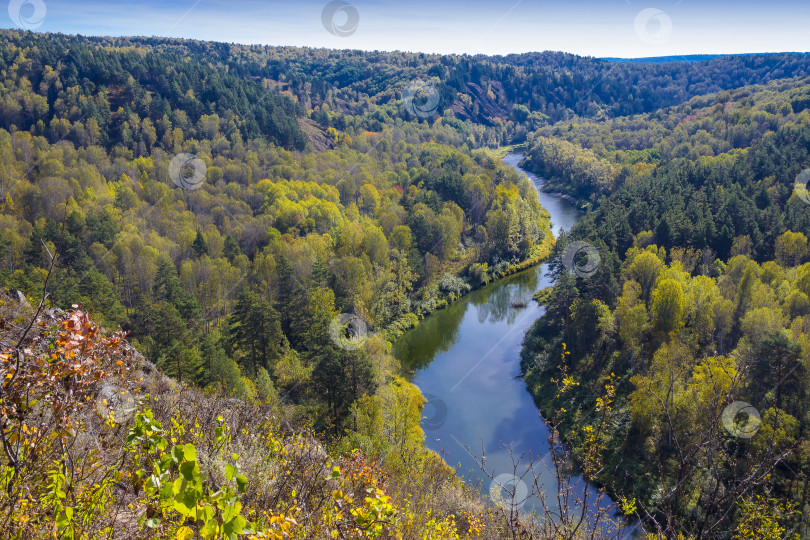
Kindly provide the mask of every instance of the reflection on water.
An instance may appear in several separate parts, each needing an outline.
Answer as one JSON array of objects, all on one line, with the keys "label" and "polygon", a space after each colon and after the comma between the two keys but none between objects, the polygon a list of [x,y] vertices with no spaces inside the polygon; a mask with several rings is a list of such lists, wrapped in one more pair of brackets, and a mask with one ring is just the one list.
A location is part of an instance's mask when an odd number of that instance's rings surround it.
[{"label": "reflection on water", "polygon": [[487,295],[482,293],[481,298],[472,299],[472,303],[478,308],[478,321],[482,324],[488,322],[495,323],[505,320],[509,326],[513,324],[520,310],[511,306],[515,303],[521,303],[528,304],[532,299],[533,294],[537,291],[538,279],[537,272],[528,271],[517,275],[507,281],[509,286],[497,287]]},{"label": "reflection on water", "polygon": [[[489,494],[490,476],[481,472],[480,457],[486,453],[485,469],[493,476],[516,472],[512,461],[518,461],[517,476],[525,471],[530,458],[541,458],[550,469],[548,431],[519,375],[520,349],[524,335],[536,319],[543,315],[544,309],[531,299],[536,290],[552,285],[546,276],[547,266],[543,265],[511,276],[473,292],[454,304],[427,317],[419,326],[402,336],[394,348],[394,353],[405,368],[413,371],[413,382],[441,406],[441,421],[430,417],[436,406],[426,407],[424,426],[427,446],[435,450],[467,480],[480,486],[484,494]],[[555,230],[571,228],[580,215],[573,205],[558,195],[541,193],[540,200],[550,213]],[[557,488],[556,477],[538,461],[533,472],[553,500]],[[515,167],[522,156],[513,153],[503,160]],[[539,502],[532,498],[523,509],[540,511]],[[538,187],[543,181],[529,172],[529,177]],[[513,307],[514,302],[528,303],[524,308]]]},{"label": "reflection on water", "polygon": [[402,336],[395,345],[394,354],[408,370],[425,369],[438,355],[448,352],[457,344],[464,319],[471,307],[478,325],[496,325],[501,322],[511,327],[526,308],[516,308],[511,305],[516,302],[531,303],[533,294],[538,290],[539,272],[532,269],[508,277],[498,282],[472,292],[460,300],[428,317],[415,329]]}]

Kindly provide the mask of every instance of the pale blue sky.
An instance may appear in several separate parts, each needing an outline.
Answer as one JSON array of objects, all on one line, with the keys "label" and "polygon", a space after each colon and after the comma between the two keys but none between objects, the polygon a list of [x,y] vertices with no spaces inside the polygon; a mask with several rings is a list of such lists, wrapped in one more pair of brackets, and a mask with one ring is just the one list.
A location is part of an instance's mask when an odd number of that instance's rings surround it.
[{"label": "pale blue sky", "polygon": [[33,29],[84,35],[133,35],[181,37],[230,42],[323,47],[440,52],[502,54],[527,51],[560,50],[584,55],[634,57],[711,53],[810,51],[810,0],[769,1],[625,0],[576,0],[564,1],[518,0],[481,2],[437,1],[340,0],[351,5],[335,10],[335,23],[338,30],[354,12],[359,20],[348,36],[332,35],[322,23],[322,13],[328,2],[308,0],[293,2],[246,0],[119,1],[77,0],[12,0],[1,27],[27,26]]}]

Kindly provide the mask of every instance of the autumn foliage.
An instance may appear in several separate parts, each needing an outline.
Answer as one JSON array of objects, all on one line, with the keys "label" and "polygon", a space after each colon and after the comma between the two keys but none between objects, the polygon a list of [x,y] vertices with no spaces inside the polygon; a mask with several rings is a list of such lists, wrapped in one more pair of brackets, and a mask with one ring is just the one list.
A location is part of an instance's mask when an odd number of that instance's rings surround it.
[{"label": "autumn foliage", "polygon": [[[77,306],[70,312],[24,306],[0,293],[0,342],[2,346],[2,454],[0,458],[0,523],[7,538],[23,539],[56,538],[414,538],[500,537],[502,518],[466,489],[439,457],[425,449],[417,425],[409,427],[407,458],[369,457],[360,449],[328,452],[290,408],[236,399],[178,384],[135,353],[122,332],[108,334]],[[418,422],[421,401],[408,400],[409,418]]]}]

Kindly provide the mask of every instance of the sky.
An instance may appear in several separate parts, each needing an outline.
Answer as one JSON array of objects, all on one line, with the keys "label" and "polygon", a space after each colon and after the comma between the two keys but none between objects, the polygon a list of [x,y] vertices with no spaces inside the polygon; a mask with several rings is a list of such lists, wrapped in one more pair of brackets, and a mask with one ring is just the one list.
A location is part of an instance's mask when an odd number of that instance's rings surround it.
[{"label": "sky", "polygon": [[436,53],[503,54],[550,50],[593,56],[630,58],[698,54],[724,54],[757,52],[810,51],[810,0],[717,0],[511,0],[499,1],[425,0],[403,1],[379,0],[310,0],[288,1],[264,0],[11,0],[0,27],[73,34],[113,36],[165,36],[250,44],[283,45],[372,50],[398,50]]}]

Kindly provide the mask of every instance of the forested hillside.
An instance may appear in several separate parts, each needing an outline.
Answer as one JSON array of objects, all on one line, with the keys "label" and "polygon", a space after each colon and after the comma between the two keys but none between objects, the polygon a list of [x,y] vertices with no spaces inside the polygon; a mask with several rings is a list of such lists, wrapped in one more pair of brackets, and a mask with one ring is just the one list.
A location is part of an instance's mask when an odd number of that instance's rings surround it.
[{"label": "forested hillside", "polygon": [[[0,39],[0,395],[0,519],[12,538],[126,537],[399,538],[599,537],[572,513],[534,524],[502,506],[489,507],[425,446],[420,420],[425,400],[391,355],[392,342],[423,317],[482,285],[561,253],[575,237],[598,247],[602,263],[593,277],[573,278],[561,263],[553,266],[560,283],[548,294],[548,312],[528,337],[523,355],[526,379],[545,416],[566,436],[589,477],[613,489],[622,514],[666,533],[756,535],[766,527],[755,519],[766,508],[773,527],[808,527],[794,512],[806,511],[808,395],[808,205],[793,192],[796,175],[810,163],[809,57],[799,54],[722,57],[699,62],[624,63],[551,52],[492,57],[252,46],[159,38],[94,38],[1,30]],[[528,163],[591,210],[572,235],[556,243],[532,182],[501,162],[491,148],[527,142]],[[749,447],[719,434],[710,416],[734,397],[756,402],[763,424]],[[563,492],[572,463],[556,462]]]},{"label": "forested hillside", "polygon": [[788,230],[810,235],[810,218],[805,201],[795,189],[798,175],[809,165],[807,138],[810,134],[810,116],[806,110],[810,88],[806,79],[797,79],[694,99],[680,107],[647,115],[597,123],[571,124],[538,131],[527,157],[527,166],[553,178],[550,186],[562,188],[596,205],[595,211],[586,217],[583,229],[593,229],[610,249],[622,254],[633,245],[633,236],[643,231],[654,231],[656,243],[666,247],[710,248],[725,261],[732,254],[747,253],[761,262],[775,258],[777,238]]},{"label": "forested hillside", "polygon": [[[128,100],[134,94],[155,93],[168,100],[171,110],[182,109],[196,122],[199,114],[223,113],[223,106],[209,102],[212,96],[227,96],[224,108],[241,117],[243,138],[260,132],[283,145],[299,147],[301,140],[283,116],[309,116],[327,128],[377,131],[400,120],[420,121],[427,115],[441,119],[461,135],[461,143],[472,147],[504,145],[522,141],[529,132],[543,125],[577,117],[598,118],[643,113],[682,103],[693,97],[779,79],[810,75],[810,57],[799,54],[748,55],[713,58],[704,62],[624,63],[553,52],[500,56],[436,55],[400,52],[374,52],[242,45],[160,38],[92,38],[58,35],[41,36],[2,30],[3,40],[17,46],[34,50],[32,67],[37,70],[46,64],[34,57],[41,55],[53,66],[59,63],[90,93],[85,84],[108,86],[115,99]],[[140,117],[156,122],[166,113],[175,121],[159,99],[149,111],[136,110]],[[410,91],[428,108],[420,111],[402,104]],[[294,99],[301,109],[294,113],[279,94]],[[44,74],[25,75],[38,86]],[[245,103],[260,103],[264,106],[249,108]],[[135,84],[127,83],[130,68]]]},{"label": "forested hillside", "polygon": [[566,122],[543,128],[530,135],[526,166],[549,178],[547,188],[563,190],[582,199],[594,201],[601,195],[611,193],[626,182],[648,174],[656,165],[674,162],[679,167],[678,157],[694,162],[703,157],[714,157],[752,146],[767,134],[776,132],[784,126],[791,126],[806,122],[806,110],[810,104],[807,78],[794,78],[694,98],[681,105],[647,114],[616,118],[601,122],[587,120]]},{"label": "forested hillside", "polygon": [[[316,125],[290,95],[167,51],[96,45],[84,39],[3,33],[0,230],[2,299],[3,447],[3,517],[13,536],[105,537],[117,530],[126,537],[218,537],[262,531],[280,538],[343,535],[378,536],[407,531],[420,537],[454,537],[460,530],[475,533],[486,520],[492,535],[512,521],[492,515],[424,445],[419,421],[424,399],[401,375],[389,343],[424,316],[478,286],[541,260],[554,244],[547,217],[531,184],[485,150],[469,151],[448,126],[410,123],[347,132]],[[255,492],[264,481],[277,486],[268,499]],[[146,359],[133,363],[123,335]],[[321,144],[317,153],[306,140],[300,124]],[[61,470],[57,463],[76,459],[81,469]],[[444,509],[432,494],[439,489],[449,495]],[[114,455],[98,456],[92,445],[108,447]],[[237,404],[247,407],[241,417],[229,414]],[[173,462],[160,461],[171,442]],[[424,472],[425,484],[418,489],[413,480]],[[167,498],[166,488],[187,481]],[[154,465],[162,471],[146,481]],[[55,441],[73,441],[68,449]]]},{"label": "forested hillside", "polygon": [[291,100],[244,79],[223,73],[203,62],[186,62],[181,55],[123,46],[97,47],[83,39],[52,36],[46,37],[3,30],[0,34],[0,70],[4,72],[0,118],[0,126],[7,130],[12,127],[56,140],[68,140],[79,146],[121,147],[144,156],[157,147],[169,150],[192,137],[215,142],[219,135],[217,123],[221,117],[228,135],[237,131],[244,140],[259,137],[289,149],[303,149],[306,141],[296,121],[303,111]]},{"label": "forested hillside", "polygon": [[[810,117],[806,112],[807,79],[792,79],[693,99],[681,106],[645,115],[599,122],[566,123],[536,132],[527,163],[555,179],[553,185],[585,198],[593,209],[555,249],[557,285],[543,294],[548,311],[527,336],[522,357],[527,383],[544,415],[557,418],[578,453],[585,456],[595,447],[604,450],[603,468],[593,476],[622,496],[635,498],[640,518],[666,534],[685,533],[695,537],[806,537],[810,478],[807,430],[810,376],[810,291],[807,237],[810,233],[810,210],[804,170],[810,167]],[[607,384],[616,394],[608,407],[593,401]],[[598,252],[598,269],[588,265]]]},{"label": "forested hillside", "polygon": [[[109,333],[98,327],[84,311],[73,309],[68,312],[28,305],[0,292],[0,368],[4,376],[0,438],[4,447],[0,500],[6,538],[255,538],[377,538],[384,537],[453,539],[462,536],[497,538],[507,533],[512,520],[485,507],[479,496],[470,492],[438,455],[425,449],[418,422],[423,401],[416,388],[389,372],[376,396],[364,398],[364,412],[357,412],[356,438],[327,454],[323,441],[315,438],[306,419],[300,419],[283,399],[244,400],[182,384],[164,375],[126,343],[123,332]],[[373,443],[358,451],[360,438],[373,432]]]},{"label": "forested hillside", "polygon": [[[341,312],[354,313],[390,339],[428,313],[470,289],[546,252],[551,238],[533,187],[484,152],[471,156],[434,143],[411,144],[403,131],[362,135],[332,151],[301,157],[257,139],[243,143],[237,132],[211,140],[185,139],[186,148],[208,163],[204,177],[188,189],[179,188],[169,177],[170,156],[161,147],[140,158],[118,145],[108,154],[101,146],[76,147],[68,141],[50,142],[26,131],[0,132],[4,167],[2,181],[6,189],[2,212],[3,279],[6,285],[36,297],[43,294],[43,279],[53,261],[54,275],[48,293],[57,307],[81,302],[109,327],[123,326],[145,354],[170,375],[205,386],[220,385],[243,396],[255,393],[251,382],[274,372],[275,385],[305,393],[310,381],[338,393],[326,423],[340,423],[353,400],[371,387],[373,377],[369,366],[360,387],[345,395],[342,381],[345,359],[334,367],[323,348],[331,341],[326,331],[331,319]],[[228,128],[212,117],[213,136]],[[311,397],[317,402],[327,395],[313,386]]]}]

